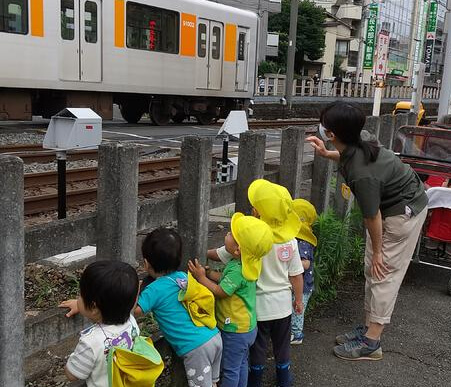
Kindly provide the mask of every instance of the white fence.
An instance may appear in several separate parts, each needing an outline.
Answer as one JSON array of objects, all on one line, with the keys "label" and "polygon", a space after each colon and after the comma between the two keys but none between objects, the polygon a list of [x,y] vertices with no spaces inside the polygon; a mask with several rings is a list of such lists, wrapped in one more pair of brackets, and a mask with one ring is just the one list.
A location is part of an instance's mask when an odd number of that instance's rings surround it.
[{"label": "white fence", "polygon": [[[342,97],[365,98],[373,98],[375,89],[374,84],[353,82],[345,80],[340,83],[334,82],[330,80],[320,80],[315,83],[312,79],[303,79],[301,80],[294,80],[293,87],[293,96],[331,96]],[[255,95],[260,96],[281,96],[285,95],[285,76],[281,77],[273,77],[257,78]],[[383,98],[402,99],[411,99],[412,87],[408,86],[401,86],[387,85],[384,89]],[[438,87],[424,86],[423,91],[422,99],[439,99],[440,95],[440,90]]]}]

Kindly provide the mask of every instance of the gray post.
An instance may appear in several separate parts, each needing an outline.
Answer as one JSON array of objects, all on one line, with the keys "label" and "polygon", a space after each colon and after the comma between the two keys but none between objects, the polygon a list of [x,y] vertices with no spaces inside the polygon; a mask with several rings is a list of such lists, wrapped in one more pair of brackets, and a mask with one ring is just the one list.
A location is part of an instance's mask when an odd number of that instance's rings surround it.
[{"label": "gray post", "polygon": [[183,262],[182,267],[186,268],[189,259],[199,258],[204,264],[206,259],[208,234],[208,215],[210,199],[211,175],[212,153],[212,144],[211,139],[203,137],[193,136],[188,136],[183,140],[181,152],[179,192],[178,201],[178,230],[182,239],[183,246],[182,250]]},{"label": "gray post", "polygon": [[280,158],[280,168],[279,183],[287,188],[291,194],[293,198],[300,197],[301,192],[302,174],[302,166],[305,142],[305,129],[297,127],[292,127],[282,131],[282,138]]},{"label": "gray post", "polygon": [[97,260],[119,260],[135,265],[136,258],[137,215],[138,193],[138,147],[132,144],[106,143],[99,146],[98,167],[97,218]]},{"label": "gray post", "polygon": [[292,105],[293,86],[295,57],[296,47],[297,30],[298,12],[299,0],[291,0],[290,16],[289,39],[288,49],[287,56],[287,72],[286,77],[285,98],[289,109],[291,109]]},{"label": "gray post", "polygon": [[24,266],[25,262],[24,253],[24,226],[23,222],[24,212],[24,188],[23,163],[19,158],[10,156],[0,156],[0,174],[2,181],[0,185],[0,267],[0,341],[1,345],[0,360],[0,386],[23,387],[25,382],[23,369],[24,361]]},{"label": "gray post", "polygon": [[335,212],[340,218],[344,219],[351,209],[353,201],[353,196],[351,193],[348,199],[343,196],[344,192],[345,193],[343,189],[343,185],[346,184],[344,179],[342,175],[337,171],[337,180],[334,200]]},{"label": "gray post", "polygon": [[266,136],[263,134],[249,131],[241,134],[240,139],[238,157],[238,172],[236,185],[235,198],[236,205],[235,210],[247,214],[251,214],[251,206],[249,202],[247,193],[249,185],[256,179],[264,177],[264,165]]},{"label": "gray post", "polygon": [[395,116],[391,115],[392,114],[388,114],[380,117],[381,121],[380,122],[379,141],[386,149],[391,149],[393,144],[393,138],[395,126]]},{"label": "gray post", "polygon": [[366,130],[378,138],[380,129],[380,117],[378,116],[367,116],[363,130]]},{"label": "gray post", "polygon": [[391,149],[393,149],[395,145],[395,139],[397,131],[403,126],[409,125],[408,124],[408,114],[397,114],[399,115],[395,115],[394,130]]},{"label": "gray post", "polygon": [[332,173],[332,169],[333,163],[331,160],[327,159],[315,154],[313,166],[313,171],[311,193],[311,202],[315,207],[318,214],[322,213],[329,207],[330,195],[330,184]]},{"label": "gray post", "polygon": [[407,118],[407,125],[417,126],[417,120],[418,114],[413,112],[408,112],[410,113],[406,114]]}]

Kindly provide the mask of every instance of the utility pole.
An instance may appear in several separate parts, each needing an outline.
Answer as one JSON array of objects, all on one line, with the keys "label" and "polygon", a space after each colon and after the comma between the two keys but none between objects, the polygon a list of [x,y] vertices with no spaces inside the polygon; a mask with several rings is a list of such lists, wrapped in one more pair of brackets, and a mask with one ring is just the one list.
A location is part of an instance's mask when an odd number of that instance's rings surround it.
[{"label": "utility pole", "polygon": [[450,114],[451,92],[451,9],[451,0],[448,0],[448,11],[446,16],[447,28],[447,38],[445,58],[443,77],[442,77],[440,98],[438,114],[438,121],[446,115]]},{"label": "utility pole", "polygon": [[289,39],[287,61],[287,68],[285,88],[285,99],[289,109],[291,109],[292,105],[293,86],[294,74],[294,69],[296,48],[297,26],[298,18],[298,14],[299,0],[291,0],[290,19]]}]

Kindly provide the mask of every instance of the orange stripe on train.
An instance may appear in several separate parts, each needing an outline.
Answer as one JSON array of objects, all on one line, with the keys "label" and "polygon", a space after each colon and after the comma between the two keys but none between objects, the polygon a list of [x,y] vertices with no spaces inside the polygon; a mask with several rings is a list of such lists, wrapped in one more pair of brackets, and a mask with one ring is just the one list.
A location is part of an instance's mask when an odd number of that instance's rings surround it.
[{"label": "orange stripe on train", "polygon": [[237,33],[237,26],[233,24],[226,24],[225,33],[225,45],[224,60],[230,62],[235,62],[236,60]]},{"label": "orange stripe on train", "polygon": [[31,30],[31,36],[42,37],[44,36],[44,25],[43,4],[43,0],[30,0]]},{"label": "orange stripe on train", "polygon": [[188,14],[186,13],[182,13],[181,18],[181,47],[180,54],[183,56],[189,56],[194,57],[196,54],[196,15]]},{"label": "orange stripe on train", "polygon": [[125,37],[125,0],[115,0],[115,36],[114,38],[116,47],[125,47],[124,35]]}]

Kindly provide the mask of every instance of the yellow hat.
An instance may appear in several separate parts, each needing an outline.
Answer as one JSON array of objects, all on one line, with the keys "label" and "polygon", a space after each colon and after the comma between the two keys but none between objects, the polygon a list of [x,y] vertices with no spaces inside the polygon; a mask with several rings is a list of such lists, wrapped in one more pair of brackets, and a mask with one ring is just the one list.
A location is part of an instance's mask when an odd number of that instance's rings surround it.
[{"label": "yellow hat", "polygon": [[293,211],[293,201],[291,195],[285,187],[268,181],[263,179],[258,179],[251,183],[248,190],[248,197],[251,204],[258,212],[262,221],[269,225],[273,233],[275,243],[283,243],[295,238],[301,226],[299,218]]},{"label": "yellow hat", "polygon": [[271,250],[273,243],[273,235],[269,226],[264,222],[252,216],[247,216],[238,212],[233,215],[231,222],[231,230],[233,236],[240,248],[242,267],[242,273],[245,278],[250,281],[256,281],[260,274],[262,266],[262,258]]},{"label": "yellow hat", "polygon": [[301,222],[301,227],[297,236],[297,238],[308,242],[314,246],[317,246],[317,239],[312,230],[311,226],[317,218],[317,213],[315,208],[309,201],[302,199],[295,199],[293,202],[293,206],[294,212],[298,215]]}]

